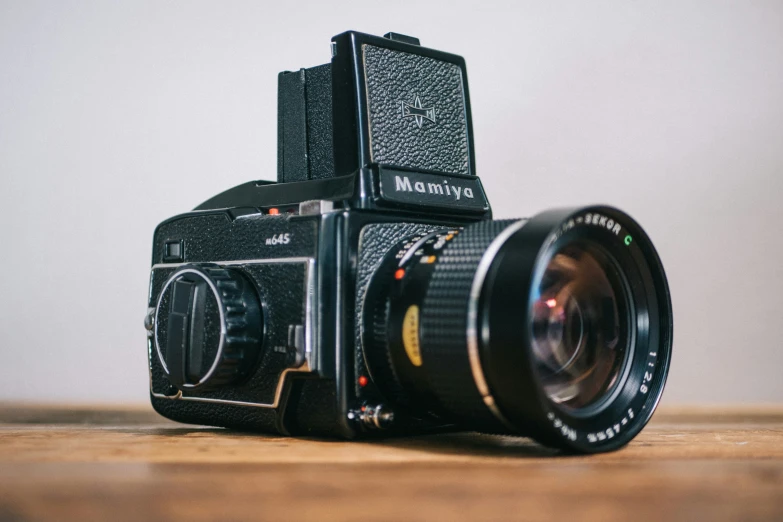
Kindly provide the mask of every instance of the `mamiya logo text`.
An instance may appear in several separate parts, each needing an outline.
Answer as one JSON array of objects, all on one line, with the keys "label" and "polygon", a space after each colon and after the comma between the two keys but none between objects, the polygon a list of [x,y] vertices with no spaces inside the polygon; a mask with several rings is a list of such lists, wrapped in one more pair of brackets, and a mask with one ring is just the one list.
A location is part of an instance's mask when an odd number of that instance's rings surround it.
[{"label": "mamiya logo text", "polygon": [[412,183],[408,176],[403,176],[395,175],[395,188],[396,192],[415,192],[425,194],[444,196],[453,196],[457,201],[462,197],[470,199],[474,198],[473,190],[469,187],[462,187],[455,185],[450,185],[447,179],[441,183],[437,183],[418,181]]},{"label": "mamiya logo text", "polygon": [[383,200],[410,205],[417,205],[426,206],[431,205],[469,211],[488,211],[489,207],[480,182],[477,177],[459,177],[445,174],[405,171],[380,167],[379,172],[379,181],[380,195]]}]

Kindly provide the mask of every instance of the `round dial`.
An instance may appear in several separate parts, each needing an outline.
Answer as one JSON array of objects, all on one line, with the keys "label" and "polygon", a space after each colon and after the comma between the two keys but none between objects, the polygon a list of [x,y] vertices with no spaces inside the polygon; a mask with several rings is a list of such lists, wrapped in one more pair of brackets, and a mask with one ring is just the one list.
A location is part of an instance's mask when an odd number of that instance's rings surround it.
[{"label": "round dial", "polygon": [[246,376],[254,366],[261,348],[263,331],[263,321],[259,299],[253,284],[237,271],[212,265],[185,265],[173,273],[165,283],[160,295],[155,312],[155,328],[154,337],[157,354],[171,384],[182,390],[197,388],[206,389],[237,382]]}]

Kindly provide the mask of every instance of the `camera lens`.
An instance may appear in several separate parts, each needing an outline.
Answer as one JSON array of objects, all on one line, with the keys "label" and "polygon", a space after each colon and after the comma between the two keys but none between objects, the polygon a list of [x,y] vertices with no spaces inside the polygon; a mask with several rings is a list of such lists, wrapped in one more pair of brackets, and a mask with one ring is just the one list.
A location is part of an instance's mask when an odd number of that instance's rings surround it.
[{"label": "camera lens", "polygon": [[532,353],[535,367],[546,395],[557,404],[576,409],[597,405],[619,386],[628,357],[629,303],[626,290],[616,263],[608,252],[597,244],[581,241],[566,245],[552,254],[540,279],[534,282],[530,320]]},{"label": "camera lens", "polygon": [[662,394],[671,355],[672,325],[669,291],[661,263],[649,238],[632,218],[611,206],[547,211],[527,220],[489,221],[412,236],[392,247],[372,278],[365,298],[363,326],[363,352],[373,381],[390,402],[414,415],[429,416],[476,431],[513,433],[532,437],[544,444],[576,452],[599,452],[618,448],[631,440],[649,420]]}]

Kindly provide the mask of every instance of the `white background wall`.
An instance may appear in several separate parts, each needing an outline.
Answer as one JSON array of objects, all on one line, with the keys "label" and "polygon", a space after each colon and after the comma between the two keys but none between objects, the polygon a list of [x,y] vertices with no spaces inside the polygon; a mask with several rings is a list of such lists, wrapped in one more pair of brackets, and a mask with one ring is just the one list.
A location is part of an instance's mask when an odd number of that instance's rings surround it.
[{"label": "white background wall", "polygon": [[498,217],[526,216],[551,206],[604,202],[624,208],[640,221],[655,241],[670,277],[675,313],[675,352],[665,403],[783,401],[783,226],[783,3],[779,1],[543,2],[451,1],[321,2],[111,2],[0,0],[0,399],[47,401],[147,401],[144,317],[153,228],[159,221],[192,207],[218,192],[250,179],[274,179],[276,170],[276,76],[279,71],[328,62],[330,37],[349,28],[377,34],[393,31],[419,36],[425,45],[463,55],[468,62],[478,169]]}]

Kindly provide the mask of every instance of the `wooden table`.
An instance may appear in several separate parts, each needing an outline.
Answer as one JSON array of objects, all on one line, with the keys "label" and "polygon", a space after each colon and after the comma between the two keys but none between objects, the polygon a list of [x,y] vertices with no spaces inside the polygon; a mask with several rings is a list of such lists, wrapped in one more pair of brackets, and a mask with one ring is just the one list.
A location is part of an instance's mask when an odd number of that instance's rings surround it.
[{"label": "wooden table", "polygon": [[472,434],[448,434],[370,443],[307,440],[253,435],[177,424],[164,420],[148,409],[74,409],[0,405],[0,521],[55,520],[184,520],[356,520],[603,520],[783,520],[783,407],[744,409],[662,409],[638,438],[622,451],[599,456],[579,457],[557,455],[524,439]]}]

